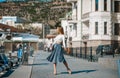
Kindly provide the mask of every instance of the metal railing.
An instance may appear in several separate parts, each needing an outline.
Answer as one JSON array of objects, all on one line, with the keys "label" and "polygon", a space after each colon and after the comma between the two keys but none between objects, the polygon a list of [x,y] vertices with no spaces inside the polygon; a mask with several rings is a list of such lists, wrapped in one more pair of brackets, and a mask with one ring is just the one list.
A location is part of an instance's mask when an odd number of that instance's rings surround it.
[{"label": "metal railing", "polygon": [[119,49],[110,44],[108,45],[101,45],[93,47],[79,47],[71,48],[71,52],[68,54],[66,54],[74,57],[81,58],[82,58],[92,62],[97,62],[99,57],[110,56],[112,56],[114,59],[116,52],[115,50],[118,49],[117,52],[119,55],[120,53],[120,46]]},{"label": "metal railing", "polygon": [[[71,49],[71,52],[69,54],[66,53],[68,55],[74,57],[85,59],[89,61],[94,62],[98,60],[98,57],[96,57],[96,55],[93,55],[93,50],[92,50],[92,47],[87,47],[87,49],[85,47],[75,47],[75,48],[70,48]],[[86,50],[85,50],[86,49]],[[86,51],[86,52],[85,52]]]}]

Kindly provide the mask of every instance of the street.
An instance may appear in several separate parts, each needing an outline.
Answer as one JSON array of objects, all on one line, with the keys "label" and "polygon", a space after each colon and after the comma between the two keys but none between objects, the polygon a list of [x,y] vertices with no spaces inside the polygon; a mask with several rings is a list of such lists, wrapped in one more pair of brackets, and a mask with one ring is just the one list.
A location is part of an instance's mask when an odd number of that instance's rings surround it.
[{"label": "street", "polygon": [[64,65],[63,64],[63,63],[58,64],[57,67],[57,75],[53,75],[53,64],[47,61],[46,59],[49,54],[48,52],[39,51],[41,52],[37,53],[34,59],[34,62],[31,75],[31,78],[118,78],[118,76],[117,71],[105,68],[99,65],[98,63],[94,62],[88,62],[87,60],[75,58],[74,57],[66,56],[65,57],[72,71],[72,75],[70,75],[68,74],[66,69]]},{"label": "street", "polygon": [[34,57],[30,57],[29,60],[29,64],[27,65],[22,65],[12,70],[8,71],[9,72],[4,75],[0,77],[3,78],[118,78],[118,74],[117,70],[114,70],[106,68],[102,66],[96,62],[88,62],[88,60],[77,58],[65,55],[66,61],[68,62],[70,69],[71,67],[72,72],[71,76],[70,73],[69,75],[65,67],[62,63],[57,64],[57,75],[54,75],[53,72],[53,64],[47,61],[47,59],[46,61],[47,56],[51,53],[43,51],[38,51],[38,52],[34,54]]}]

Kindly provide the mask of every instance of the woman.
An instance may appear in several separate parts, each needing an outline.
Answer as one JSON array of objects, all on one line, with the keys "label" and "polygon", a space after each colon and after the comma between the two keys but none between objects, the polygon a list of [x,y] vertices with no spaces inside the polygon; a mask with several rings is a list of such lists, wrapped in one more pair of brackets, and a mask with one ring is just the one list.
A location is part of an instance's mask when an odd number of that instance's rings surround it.
[{"label": "woman", "polygon": [[71,74],[71,72],[70,68],[69,68],[67,63],[65,59],[63,54],[65,50],[66,51],[67,51],[66,47],[65,42],[64,32],[62,27],[58,27],[57,30],[58,34],[55,38],[53,44],[54,45],[53,48],[52,53],[48,56],[47,60],[51,62],[53,62],[54,71],[54,75],[58,74],[57,73],[56,67],[57,63],[62,62],[63,62],[63,63],[67,69],[68,73]]}]

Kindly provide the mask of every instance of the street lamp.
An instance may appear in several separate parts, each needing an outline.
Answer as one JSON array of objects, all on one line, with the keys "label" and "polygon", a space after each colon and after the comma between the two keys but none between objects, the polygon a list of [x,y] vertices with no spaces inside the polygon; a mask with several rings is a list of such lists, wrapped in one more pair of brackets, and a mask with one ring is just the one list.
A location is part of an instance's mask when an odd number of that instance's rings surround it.
[{"label": "street lamp", "polygon": [[43,32],[43,45],[45,42],[45,30],[44,23],[42,24]]}]

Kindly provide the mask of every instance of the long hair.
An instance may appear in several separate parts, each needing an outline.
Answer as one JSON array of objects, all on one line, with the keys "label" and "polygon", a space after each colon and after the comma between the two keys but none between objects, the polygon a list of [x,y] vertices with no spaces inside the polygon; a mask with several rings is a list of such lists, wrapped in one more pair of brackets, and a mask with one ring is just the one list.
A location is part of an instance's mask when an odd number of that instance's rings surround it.
[{"label": "long hair", "polygon": [[64,34],[64,30],[63,27],[57,27],[58,33],[60,34]]}]

